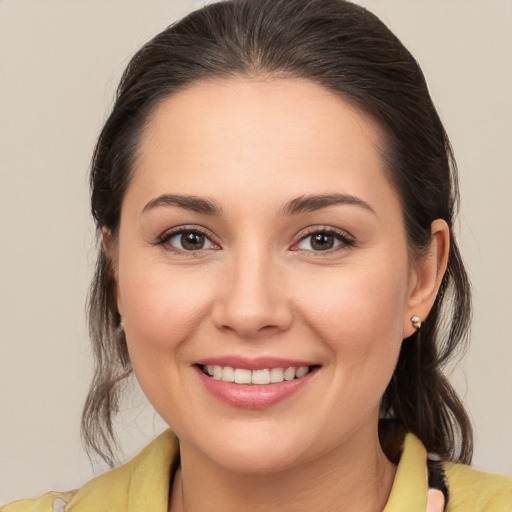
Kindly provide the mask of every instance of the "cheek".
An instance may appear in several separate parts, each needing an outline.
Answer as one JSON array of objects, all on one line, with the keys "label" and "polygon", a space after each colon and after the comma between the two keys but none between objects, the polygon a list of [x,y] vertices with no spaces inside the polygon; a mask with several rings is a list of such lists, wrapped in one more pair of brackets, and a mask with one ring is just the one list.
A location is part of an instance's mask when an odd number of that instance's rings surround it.
[{"label": "cheek", "polygon": [[403,317],[407,294],[407,265],[400,267],[387,266],[385,271],[377,265],[365,267],[355,267],[320,280],[307,281],[299,296],[304,297],[301,307],[302,315],[316,335],[330,351],[334,360],[348,372],[352,367],[357,372],[368,371],[369,378],[373,372],[377,379],[379,370],[388,373],[394,368],[402,340]]},{"label": "cheek", "polygon": [[128,258],[119,266],[120,295],[124,310],[126,328],[130,335],[127,340],[131,358],[135,368],[138,359],[160,358],[164,351],[175,359],[180,359],[180,348],[187,337],[196,330],[210,307],[208,278],[199,271],[194,272],[180,271],[160,263],[135,261]]},{"label": "cheek", "polygon": [[395,269],[389,266],[384,270],[374,267],[367,268],[352,266],[352,268],[332,272],[319,279],[317,275],[302,280],[304,287],[300,294],[303,298],[304,310],[310,312],[308,316],[321,328],[338,328],[343,331],[352,327],[361,333],[390,328],[397,328],[402,326],[402,315],[405,308],[408,284],[407,275],[407,270]]},{"label": "cheek", "polygon": [[190,339],[196,337],[199,332],[210,307],[208,288],[204,278],[189,272],[171,269],[166,265],[136,262],[128,259],[120,263],[119,274],[120,290],[124,308],[126,336],[129,355],[135,375],[139,384],[149,401],[167,423],[179,431],[179,426],[184,422],[194,422],[193,411],[188,405],[194,403],[195,398],[189,389],[183,387],[183,382],[186,382],[190,349]]}]

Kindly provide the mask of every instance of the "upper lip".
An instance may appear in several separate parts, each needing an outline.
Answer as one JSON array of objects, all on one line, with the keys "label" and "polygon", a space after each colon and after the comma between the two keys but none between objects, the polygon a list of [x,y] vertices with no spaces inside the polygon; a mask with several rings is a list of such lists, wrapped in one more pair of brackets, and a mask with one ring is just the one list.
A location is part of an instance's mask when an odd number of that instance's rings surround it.
[{"label": "upper lip", "polygon": [[209,357],[198,360],[195,364],[204,366],[208,365],[253,370],[279,368],[285,368],[295,367],[295,368],[318,365],[311,361],[265,356],[250,358],[230,355],[225,356]]}]

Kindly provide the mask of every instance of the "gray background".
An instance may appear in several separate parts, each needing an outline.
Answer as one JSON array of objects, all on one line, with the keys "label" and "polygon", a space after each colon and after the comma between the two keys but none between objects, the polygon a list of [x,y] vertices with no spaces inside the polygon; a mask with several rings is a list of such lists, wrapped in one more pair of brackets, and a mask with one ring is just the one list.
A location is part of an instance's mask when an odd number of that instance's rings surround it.
[{"label": "gray background", "polygon": [[[143,42],[179,16],[204,3],[192,0],[81,0],[0,0],[0,491],[0,503],[20,497],[36,496],[51,489],[67,490],[79,486],[94,474],[79,442],[79,416],[92,369],[84,316],[84,300],[95,257],[93,227],[88,212],[87,170],[94,142],[112,101],[114,88],[130,56]],[[434,98],[454,146],[460,168],[463,204],[458,231],[475,290],[475,313],[472,346],[466,359],[454,369],[452,380],[465,399],[476,428],[475,465],[482,469],[512,474],[511,340],[512,282],[512,156],[511,152],[512,92],[512,2],[508,0],[369,0],[359,2],[378,14],[402,39],[422,65]],[[130,457],[164,426],[136,391],[118,425],[125,457]]]}]

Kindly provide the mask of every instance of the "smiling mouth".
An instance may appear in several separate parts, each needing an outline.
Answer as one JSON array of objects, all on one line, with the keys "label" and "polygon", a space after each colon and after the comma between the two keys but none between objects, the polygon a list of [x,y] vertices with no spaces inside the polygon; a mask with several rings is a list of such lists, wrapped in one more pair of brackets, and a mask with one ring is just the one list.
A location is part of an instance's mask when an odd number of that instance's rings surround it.
[{"label": "smiling mouth", "polygon": [[227,366],[224,367],[216,365],[198,365],[204,374],[213,379],[229,383],[248,385],[261,385],[276,384],[287,381],[301,379],[316,368],[316,366],[286,367],[288,368],[267,368],[252,370],[240,368],[235,368]]}]

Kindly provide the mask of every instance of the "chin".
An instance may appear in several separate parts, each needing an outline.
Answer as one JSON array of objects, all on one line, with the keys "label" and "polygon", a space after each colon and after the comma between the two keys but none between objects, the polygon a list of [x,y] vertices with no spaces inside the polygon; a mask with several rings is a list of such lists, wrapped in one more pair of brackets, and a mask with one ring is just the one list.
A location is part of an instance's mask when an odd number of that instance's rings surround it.
[{"label": "chin", "polygon": [[240,447],[240,449],[233,449],[227,448],[223,450],[215,461],[218,465],[222,466],[225,470],[240,474],[268,474],[281,472],[296,466],[300,465],[302,452],[298,449],[277,449],[272,445],[267,443],[263,448],[259,443],[249,447]]},{"label": "chin", "polygon": [[298,464],[305,456],[306,448],[309,444],[304,437],[304,430],[292,432],[282,426],[265,424],[256,425],[252,424],[238,425],[223,429],[221,434],[216,435],[221,429],[212,431],[215,427],[211,426],[212,429],[199,439],[190,439],[190,445],[194,445],[194,451],[198,452],[210,459],[214,464],[223,468],[228,471],[243,474],[273,473],[285,470]]}]

